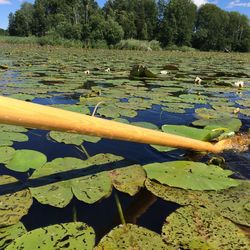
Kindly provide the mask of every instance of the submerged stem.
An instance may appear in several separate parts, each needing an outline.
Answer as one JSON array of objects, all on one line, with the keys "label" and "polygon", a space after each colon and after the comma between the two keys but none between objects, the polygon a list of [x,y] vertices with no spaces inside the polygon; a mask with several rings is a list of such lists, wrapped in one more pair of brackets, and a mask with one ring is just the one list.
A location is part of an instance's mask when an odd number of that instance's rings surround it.
[{"label": "submerged stem", "polygon": [[91,157],[83,145],[79,146],[81,147],[81,151],[88,157],[86,158],[90,158]]},{"label": "submerged stem", "polygon": [[126,223],[123,212],[122,207],[117,193],[114,189],[114,195],[118,211],[119,216],[121,221],[124,226]]},{"label": "submerged stem", "polygon": [[73,205],[72,212],[72,216],[73,222],[77,222],[77,211],[75,203]]}]

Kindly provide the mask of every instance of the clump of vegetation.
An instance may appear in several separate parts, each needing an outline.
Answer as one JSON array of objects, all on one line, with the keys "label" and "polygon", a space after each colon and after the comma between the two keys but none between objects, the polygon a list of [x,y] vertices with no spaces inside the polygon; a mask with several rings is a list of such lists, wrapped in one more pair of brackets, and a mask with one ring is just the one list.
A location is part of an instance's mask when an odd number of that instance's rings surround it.
[{"label": "clump of vegetation", "polygon": [[161,47],[159,42],[155,40],[150,41],[131,39],[126,39],[128,40],[123,40],[119,42],[119,43],[114,46],[114,48],[119,49],[137,50],[145,51],[149,51],[156,50],[156,51],[161,50]]}]

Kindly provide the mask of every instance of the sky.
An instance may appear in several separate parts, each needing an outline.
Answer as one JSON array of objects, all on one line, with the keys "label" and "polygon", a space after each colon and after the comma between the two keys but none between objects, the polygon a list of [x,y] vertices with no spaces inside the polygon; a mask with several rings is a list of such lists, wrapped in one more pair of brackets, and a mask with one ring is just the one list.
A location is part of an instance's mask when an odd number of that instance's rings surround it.
[{"label": "sky", "polygon": [[[250,0],[193,0],[193,1],[198,7],[206,3],[212,3],[227,11],[237,11],[248,16],[250,19]],[[6,29],[8,26],[8,16],[10,12],[14,12],[19,9],[21,4],[25,0],[0,0],[0,28]],[[101,7],[105,2],[105,0],[97,0],[97,1]],[[26,0],[26,2],[34,3],[34,0]]]}]

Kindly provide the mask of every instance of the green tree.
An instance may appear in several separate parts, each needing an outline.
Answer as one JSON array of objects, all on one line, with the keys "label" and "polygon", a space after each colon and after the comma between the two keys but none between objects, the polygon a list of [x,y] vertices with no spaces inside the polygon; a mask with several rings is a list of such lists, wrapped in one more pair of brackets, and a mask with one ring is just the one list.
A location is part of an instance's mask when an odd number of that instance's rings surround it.
[{"label": "green tree", "polygon": [[205,4],[198,10],[196,28],[193,38],[193,47],[203,50],[223,50],[227,47],[228,43],[227,34],[227,29],[229,22],[229,17],[228,13],[222,10],[218,7],[212,4]]},{"label": "green tree", "polygon": [[177,46],[188,45],[188,47],[191,43],[192,34],[194,29],[196,16],[196,5],[190,0],[170,0],[168,4],[165,5],[164,15],[161,23],[160,40],[163,46],[174,44],[179,45]]}]

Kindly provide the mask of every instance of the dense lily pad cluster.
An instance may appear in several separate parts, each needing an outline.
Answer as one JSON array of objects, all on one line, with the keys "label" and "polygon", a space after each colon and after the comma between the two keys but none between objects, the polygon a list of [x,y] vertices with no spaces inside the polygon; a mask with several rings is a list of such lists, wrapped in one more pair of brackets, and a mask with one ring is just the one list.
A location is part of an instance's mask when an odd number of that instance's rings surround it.
[{"label": "dense lily pad cluster", "polygon": [[[101,153],[103,148],[108,151],[112,142],[96,137],[49,131],[45,137],[35,130],[0,124],[0,164],[9,174],[0,175],[0,249],[123,249],[249,249],[249,241],[238,225],[250,227],[249,181],[232,179],[234,172],[220,167],[186,159],[182,152],[177,152],[178,160],[166,158],[177,149],[153,145],[146,146],[145,161],[138,160],[136,151],[129,161],[120,153]],[[250,105],[249,101],[250,81],[249,55],[240,55],[204,53],[156,52],[102,51],[97,52],[75,49],[24,47],[2,44],[3,48],[0,52],[0,65],[6,66],[0,68],[0,94],[23,100],[30,101],[85,114],[91,115],[205,141],[219,141],[249,127]],[[145,189],[161,199],[179,204],[181,207],[168,216],[166,211],[162,211],[167,217],[159,234],[148,229],[134,224],[126,224],[117,226],[107,234],[96,245],[94,228],[82,222],[76,222],[52,225],[27,232],[21,221],[23,216],[27,215],[34,199],[43,204],[61,208],[66,207],[74,197],[87,204],[93,204],[109,197],[114,189],[132,196]],[[62,144],[66,147],[79,149],[79,157],[64,157],[64,152],[58,157],[51,159],[43,153],[29,148],[29,143],[35,133],[52,144],[51,151],[57,151],[57,146]],[[11,175],[26,173],[28,177],[21,182]],[[234,88],[235,81],[244,81],[244,88]],[[97,153],[88,154],[89,143],[94,143],[91,147]],[[161,155],[159,162],[149,157],[155,154]],[[203,80],[198,84],[194,84],[197,77]]]}]

